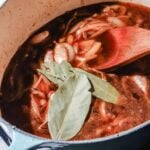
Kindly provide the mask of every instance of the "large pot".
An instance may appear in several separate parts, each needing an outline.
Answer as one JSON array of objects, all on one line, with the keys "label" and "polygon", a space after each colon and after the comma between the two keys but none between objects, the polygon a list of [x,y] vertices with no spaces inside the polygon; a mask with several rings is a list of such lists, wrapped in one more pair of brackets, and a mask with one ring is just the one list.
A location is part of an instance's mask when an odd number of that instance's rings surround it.
[{"label": "large pot", "polygon": [[[60,15],[69,10],[79,7],[100,2],[113,1],[118,1],[116,0],[34,0],[36,1],[30,0],[8,0],[2,8],[0,8],[0,85],[2,80],[4,72],[8,64],[18,48],[33,32],[54,18]],[[18,129],[13,126],[5,121],[0,117],[0,149],[4,149],[8,146],[10,150],[19,150],[45,148],[49,149],[70,150],[81,150],[85,149],[90,150],[99,149],[104,150],[108,150],[112,149],[117,150],[135,150],[139,149],[143,150],[146,145],[150,147],[149,142],[150,144],[150,120],[138,126],[127,131],[121,132],[121,133],[106,137],[93,140],[81,141],[71,142],[73,141],[54,141],[38,137],[25,132]],[[131,2],[145,5],[150,7],[150,0],[121,0],[119,1]]]}]

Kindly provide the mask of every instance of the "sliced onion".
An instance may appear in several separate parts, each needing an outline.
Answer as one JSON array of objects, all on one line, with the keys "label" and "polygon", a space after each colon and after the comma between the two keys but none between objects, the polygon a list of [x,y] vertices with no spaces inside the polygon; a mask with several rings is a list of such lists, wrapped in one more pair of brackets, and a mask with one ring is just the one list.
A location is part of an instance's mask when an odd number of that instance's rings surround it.
[{"label": "sliced onion", "polygon": [[93,40],[85,40],[80,42],[79,43],[79,47],[80,49],[79,54],[81,54],[81,55],[87,52],[93,45],[95,41]]},{"label": "sliced onion", "polygon": [[31,99],[30,103],[32,110],[31,108],[31,113],[35,114],[33,116],[39,121],[43,120],[42,119],[40,114],[39,105],[35,96],[31,94]]},{"label": "sliced onion", "polygon": [[77,30],[76,35],[78,37],[84,32],[86,32],[90,30],[98,30],[101,25],[99,24],[90,24],[86,25],[86,26],[82,28]]},{"label": "sliced onion", "polygon": [[70,34],[68,35],[66,40],[68,44],[73,44],[74,39],[73,35]]},{"label": "sliced onion", "polygon": [[90,50],[86,53],[85,57],[88,58],[89,58],[97,53],[99,53],[97,52],[101,50],[101,43],[99,42],[95,42]]},{"label": "sliced onion", "polygon": [[69,33],[73,33],[77,31],[77,30],[85,25],[85,23],[86,22],[82,21],[78,23],[69,31]]},{"label": "sliced onion", "polygon": [[38,89],[46,94],[49,92],[50,88],[50,81],[49,84],[46,84],[49,82],[46,82],[46,78],[45,80],[43,76],[42,75],[42,79],[38,87]]},{"label": "sliced onion", "polygon": [[122,20],[116,17],[108,17],[107,20],[110,24],[116,27],[122,27],[126,25]]},{"label": "sliced onion", "polygon": [[103,9],[104,14],[105,13],[108,13],[110,16],[110,14],[114,14],[115,15],[114,13],[117,13],[117,15],[124,15],[126,12],[127,11],[125,6],[115,5],[111,5],[113,6],[108,6]]},{"label": "sliced onion", "polygon": [[77,42],[73,44],[73,48],[76,55],[79,51],[79,44]]},{"label": "sliced onion", "polygon": [[107,117],[106,107],[106,103],[105,102],[101,102],[100,107],[99,105],[99,110],[102,116],[105,118]]},{"label": "sliced onion", "polygon": [[47,100],[45,99],[40,99],[39,101],[40,107],[42,107],[46,106],[47,102]]},{"label": "sliced onion", "polygon": [[[80,37],[85,35],[83,34],[87,35],[90,31],[91,33],[91,31],[96,32],[102,29],[102,28],[107,26],[108,28],[108,26],[111,27],[106,23],[101,22],[99,23],[95,23],[91,24],[93,23],[89,24],[88,24],[82,28],[77,30],[76,33],[76,38],[78,39],[82,38]],[[84,39],[86,39],[85,37]]]},{"label": "sliced onion", "polygon": [[46,107],[45,106],[45,111],[42,117],[42,124],[37,128],[40,130],[47,124],[48,120],[48,103]]},{"label": "sliced onion", "polygon": [[147,95],[148,91],[148,85],[146,77],[139,75],[134,75],[132,78],[133,80],[136,84],[142,91],[143,93]]},{"label": "sliced onion", "polygon": [[68,56],[68,61],[71,62],[74,60],[75,56],[75,51],[73,47],[69,44],[67,43],[63,43],[63,46],[66,48]]},{"label": "sliced onion", "polygon": [[33,89],[31,89],[33,95],[35,95],[43,99],[46,98],[45,93],[42,92],[36,89],[31,88]]},{"label": "sliced onion", "polygon": [[42,80],[42,76],[40,74],[40,78],[39,76],[37,82],[36,80],[32,87],[36,89],[37,89],[39,85]]},{"label": "sliced onion", "polygon": [[58,63],[60,64],[61,63],[64,61],[68,61],[68,56],[66,48],[61,44],[56,44],[56,46],[54,50],[54,60]]},{"label": "sliced onion", "polygon": [[54,52],[52,50],[48,50],[44,58],[44,63],[46,63],[54,61]]},{"label": "sliced onion", "polygon": [[98,29],[100,30],[98,30],[92,34],[91,35],[89,38],[94,38],[99,36],[108,30],[111,29],[111,26],[107,25],[106,26],[102,26],[102,27]]}]

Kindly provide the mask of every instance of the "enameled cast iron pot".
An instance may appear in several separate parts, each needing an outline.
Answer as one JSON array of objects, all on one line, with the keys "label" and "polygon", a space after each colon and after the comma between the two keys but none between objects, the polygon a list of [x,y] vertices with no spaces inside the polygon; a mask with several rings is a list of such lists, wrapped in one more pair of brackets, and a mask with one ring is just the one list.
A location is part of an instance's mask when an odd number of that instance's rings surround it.
[{"label": "enameled cast iron pot", "polygon": [[[5,69],[19,46],[36,30],[51,20],[69,10],[70,10],[87,5],[102,2],[113,1],[117,0],[33,0],[8,0],[2,8],[0,8],[0,83],[1,83]],[[42,138],[35,136],[20,130],[10,124],[1,118],[0,119],[0,150],[6,150],[4,149],[15,150],[37,149],[52,150],[95,150],[139,150],[150,149],[150,120],[138,126],[127,131],[121,132],[121,133],[106,137],[92,140],[82,141],[55,141]],[[121,1],[137,3],[143,5],[150,6],[150,0],[119,0]]]}]

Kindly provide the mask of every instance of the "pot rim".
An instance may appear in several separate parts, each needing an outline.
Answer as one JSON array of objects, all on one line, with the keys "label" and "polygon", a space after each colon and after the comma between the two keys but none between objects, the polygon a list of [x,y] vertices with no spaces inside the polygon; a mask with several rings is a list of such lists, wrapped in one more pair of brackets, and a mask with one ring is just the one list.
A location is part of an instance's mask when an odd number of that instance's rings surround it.
[{"label": "pot rim", "polygon": [[6,119],[0,118],[0,122],[1,122],[9,126],[16,132],[18,132],[22,134],[27,136],[27,137],[39,140],[43,140],[45,142],[50,142],[64,144],[89,144],[94,143],[107,141],[122,137],[133,133],[136,132],[137,132],[142,129],[148,126],[150,126],[150,120],[147,121],[132,128],[125,131],[122,131],[120,132],[109,136],[103,137],[87,140],[71,141],[65,141],[61,140],[61,141],[49,139],[35,135],[32,134],[27,132],[20,129],[15,126],[14,126],[10,123],[5,120]]}]

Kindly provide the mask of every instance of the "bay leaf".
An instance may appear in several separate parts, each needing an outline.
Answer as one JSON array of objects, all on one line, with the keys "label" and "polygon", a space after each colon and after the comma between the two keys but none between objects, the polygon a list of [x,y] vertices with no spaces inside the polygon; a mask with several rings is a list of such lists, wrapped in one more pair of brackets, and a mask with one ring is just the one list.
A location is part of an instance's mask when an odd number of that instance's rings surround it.
[{"label": "bay leaf", "polygon": [[67,80],[64,81],[63,85],[61,85],[51,98],[50,107],[49,111],[48,112],[48,127],[52,137],[52,139],[62,140],[66,140],[70,139],[76,135],[79,132],[83,125],[86,117],[89,111],[90,106],[91,102],[91,92],[89,92],[91,85],[86,75],[82,74],[79,74],[75,76],[72,76]]},{"label": "bay leaf", "polygon": [[103,100],[104,101],[115,104],[117,104],[118,100],[120,95],[116,88],[113,86],[108,82],[92,74],[78,68],[77,68],[74,70],[78,73],[82,73],[86,75],[91,82],[93,87],[94,92],[93,90],[92,95]]},{"label": "bay leaf", "polygon": [[37,72],[39,72],[49,79],[49,80],[58,85],[60,85],[61,84],[71,76],[74,74],[72,70],[73,69],[71,65],[65,61],[64,61],[60,64],[55,63],[57,62],[51,62],[43,64],[42,68],[37,70],[39,71]]}]

